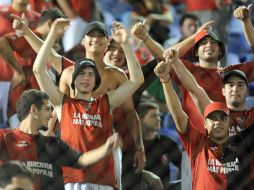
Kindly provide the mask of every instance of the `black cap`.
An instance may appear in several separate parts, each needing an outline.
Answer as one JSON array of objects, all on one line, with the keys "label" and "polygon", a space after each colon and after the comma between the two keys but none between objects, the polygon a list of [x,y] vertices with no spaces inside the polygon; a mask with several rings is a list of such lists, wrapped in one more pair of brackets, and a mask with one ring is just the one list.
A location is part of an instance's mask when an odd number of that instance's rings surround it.
[{"label": "black cap", "polygon": [[248,84],[247,78],[245,74],[245,73],[239,70],[230,70],[232,71],[225,72],[221,74],[221,76],[223,84],[225,84],[230,77],[235,76],[236,76],[244,80],[247,86]]},{"label": "black cap", "polygon": [[105,25],[103,23],[96,21],[88,23],[86,27],[85,26],[85,30],[84,35],[86,35],[93,30],[96,29],[100,30],[107,38],[108,36],[107,31]]},{"label": "black cap", "polygon": [[193,56],[197,61],[198,59],[198,55],[197,57],[196,53],[201,41],[206,37],[209,36],[215,40],[218,44],[220,48],[221,54],[219,56],[219,60],[223,58],[225,54],[225,48],[224,44],[220,41],[217,35],[211,30],[201,30],[200,32],[196,34],[195,39],[195,45],[193,49]]},{"label": "black cap", "polygon": [[94,92],[98,87],[99,87],[101,83],[101,79],[97,68],[96,65],[93,60],[89,59],[88,60],[87,58],[83,60],[78,62],[75,62],[74,69],[74,71],[72,75],[72,81],[71,85],[72,89],[75,89],[75,86],[74,82],[78,74],[81,70],[85,68],[90,67],[94,68],[95,74],[96,79],[95,86],[93,89]]}]

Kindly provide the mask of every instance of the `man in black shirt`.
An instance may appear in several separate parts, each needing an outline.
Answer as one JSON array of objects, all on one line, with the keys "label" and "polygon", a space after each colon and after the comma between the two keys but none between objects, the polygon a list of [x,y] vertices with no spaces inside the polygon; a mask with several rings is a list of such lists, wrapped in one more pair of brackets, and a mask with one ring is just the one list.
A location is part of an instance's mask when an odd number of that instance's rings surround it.
[{"label": "man in black shirt", "polygon": [[21,123],[19,128],[14,130],[0,130],[0,162],[3,163],[10,160],[18,160],[22,162],[32,170],[36,177],[35,180],[35,189],[37,190],[41,189],[46,190],[56,190],[64,189],[64,186],[62,172],[62,166],[81,167],[86,167],[95,163],[113,151],[112,150],[119,145],[119,139],[117,133],[108,138],[105,144],[91,151],[84,153],[83,154],[74,150],[68,145],[60,139],[56,137],[47,137],[40,135],[39,130],[47,129],[48,122],[52,116],[51,106],[49,102],[49,98],[47,94],[38,90],[33,89],[24,92],[17,103],[17,111],[18,117]]}]

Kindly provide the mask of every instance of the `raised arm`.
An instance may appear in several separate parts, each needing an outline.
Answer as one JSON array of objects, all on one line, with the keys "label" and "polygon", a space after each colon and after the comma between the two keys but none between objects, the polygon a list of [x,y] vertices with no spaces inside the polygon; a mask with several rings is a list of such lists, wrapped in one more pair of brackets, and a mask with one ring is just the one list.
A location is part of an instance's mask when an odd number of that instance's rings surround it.
[{"label": "raised arm", "polygon": [[157,42],[152,39],[148,33],[148,28],[147,19],[142,22],[140,22],[136,23],[131,29],[131,32],[134,37],[142,41],[148,49],[157,60],[161,60],[165,59],[163,57],[164,48]]},{"label": "raised arm", "polygon": [[25,75],[21,66],[18,62],[13,53],[13,51],[6,37],[1,37],[0,40],[0,53],[3,58],[14,70],[14,75],[16,75],[17,79],[17,81],[14,81],[16,84],[27,81]]},{"label": "raised arm", "polygon": [[[43,91],[47,92],[50,98],[50,100],[54,107],[60,106],[62,102],[63,96],[63,94],[59,91],[58,87],[54,84],[49,75],[45,72],[48,60],[49,55],[54,44],[57,38],[64,32],[64,28],[66,27],[69,22],[69,20],[63,19],[57,19],[53,23],[49,33],[38,54],[34,63],[33,70],[38,83],[40,87]],[[59,114],[57,110],[58,119],[59,118],[60,119]]]},{"label": "raised arm", "polygon": [[[37,52],[38,53],[44,41],[39,38],[36,34],[32,32],[28,26],[27,21],[23,13],[22,18],[18,16],[14,15],[11,16],[14,18],[13,25],[13,27],[17,32],[22,33],[35,52]],[[49,62],[52,63],[53,68],[60,74],[62,71],[62,56],[57,53],[52,47],[49,56],[48,54],[49,60]]]},{"label": "raised arm", "polygon": [[144,79],[140,66],[128,41],[128,33],[126,29],[119,23],[115,22],[114,24],[113,22],[113,37],[116,42],[121,43],[121,45],[125,54],[126,59],[130,76],[130,79],[125,82],[119,86],[116,90],[113,91],[108,93],[109,97],[109,102],[111,110],[112,110],[120,105],[130,97],[131,97],[138,88],[144,81]]},{"label": "raised arm", "polygon": [[252,4],[251,3],[248,7],[242,6],[238,7],[234,12],[234,17],[240,20],[241,20],[245,37],[247,41],[247,42],[252,49],[253,53],[254,51],[254,29],[250,19],[250,16],[252,8]]},{"label": "raised arm", "polygon": [[[173,88],[170,77],[169,73],[170,71],[170,67],[169,63],[164,63],[166,62],[161,61],[156,67],[154,70],[155,74],[159,77],[162,82],[164,92],[166,100],[167,106],[173,118],[177,129],[180,134],[184,134],[186,132],[188,123],[188,119],[189,119],[185,112],[182,109],[181,104]],[[167,61],[173,61],[171,60],[167,59],[169,60]]]},{"label": "raised arm", "polygon": [[68,0],[56,0],[59,6],[63,11],[65,15],[67,15],[68,18],[71,19],[75,18],[77,15],[77,14],[71,6]]},{"label": "raised arm", "polygon": [[176,50],[172,49],[170,49],[165,52],[165,56],[166,62],[168,58],[170,61],[172,56],[176,57],[175,58],[173,62],[172,60],[172,66],[176,73],[179,79],[183,85],[190,93],[196,105],[201,113],[202,115],[205,108],[211,101],[206,93],[202,87],[200,86],[199,85],[194,77],[190,72],[184,65],[180,59],[178,58],[178,54]]}]

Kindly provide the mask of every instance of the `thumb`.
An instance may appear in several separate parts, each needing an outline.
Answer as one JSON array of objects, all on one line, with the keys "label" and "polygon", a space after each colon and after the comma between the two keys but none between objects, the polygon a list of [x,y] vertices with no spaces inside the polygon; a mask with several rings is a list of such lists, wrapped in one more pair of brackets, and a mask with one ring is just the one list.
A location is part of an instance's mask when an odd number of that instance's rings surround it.
[{"label": "thumb", "polygon": [[23,20],[27,23],[27,19],[24,12],[23,14],[22,12],[22,16],[21,16]]},{"label": "thumb", "polygon": [[178,57],[179,53],[183,47],[184,46],[182,46],[178,47],[178,49],[176,50],[176,54]]},{"label": "thumb", "polygon": [[144,19],[146,20],[143,20],[142,24],[143,22],[143,26],[144,24],[147,28],[148,26],[148,22],[149,24],[148,19]]},{"label": "thumb", "polygon": [[253,4],[249,4],[251,5],[248,5],[247,9],[249,10],[249,15],[251,13],[253,6]]}]

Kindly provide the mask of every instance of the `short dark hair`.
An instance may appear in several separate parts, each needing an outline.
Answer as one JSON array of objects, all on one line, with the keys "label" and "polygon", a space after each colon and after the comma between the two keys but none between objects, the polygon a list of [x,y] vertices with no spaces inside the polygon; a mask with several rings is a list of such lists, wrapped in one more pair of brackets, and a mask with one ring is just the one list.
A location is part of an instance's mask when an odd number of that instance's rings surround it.
[{"label": "short dark hair", "polygon": [[40,110],[43,104],[43,100],[49,100],[49,96],[44,92],[39,90],[34,89],[30,89],[23,92],[16,105],[17,114],[19,121],[21,121],[25,119],[29,113],[32,103],[33,104]]},{"label": "short dark hair", "polygon": [[43,11],[40,17],[38,22],[38,26],[39,26],[43,24],[50,19],[53,21],[57,19],[58,18],[64,18],[66,17],[63,13],[59,8],[49,8],[51,9],[47,9]]},{"label": "short dark hair", "polygon": [[148,101],[144,101],[146,102],[141,102],[138,106],[137,111],[140,118],[144,118],[146,114],[147,114],[149,110],[154,109],[159,109],[159,107],[156,103]]},{"label": "short dark hair", "polygon": [[12,178],[15,177],[25,177],[29,179],[30,179],[33,183],[34,177],[31,170],[26,166],[20,162],[18,161],[10,161],[0,166],[0,187],[3,188],[10,184],[12,182]]},{"label": "short dark hair", "polygon": [[181,27],[186,19],[191,19],[197,22],[199,26],[200,25],[201,25],[200,19],[195,15],[190,13],[186,13],[182,15],[182,18],[181,16],[179,23]]}]

